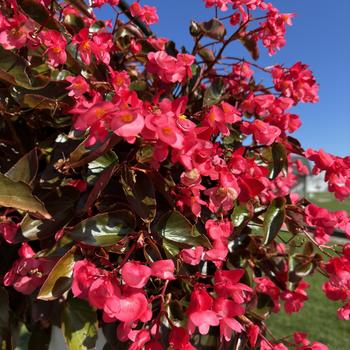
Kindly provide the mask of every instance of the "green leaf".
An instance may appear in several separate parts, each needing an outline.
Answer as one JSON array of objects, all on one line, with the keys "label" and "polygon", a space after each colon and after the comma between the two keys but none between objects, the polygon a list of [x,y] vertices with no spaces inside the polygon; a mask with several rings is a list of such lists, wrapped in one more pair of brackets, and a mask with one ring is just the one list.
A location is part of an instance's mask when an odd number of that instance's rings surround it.
[{"label": "green leaf", "polygon": [[30,70],[29,63],[20,56],[15,54],[11,50],[6,50],[0,45],[0,80],[4,81],[16,86],[20,86],[32,90],[39,89],[44,87],[48,84],[49,80],[45,77],[33,77]]},{"label": "green leaf", "polygon": [[123,189],[128,201],[137,214],[139,215],[144,222],[152,222],[155,216],[156,212],[156,206],[155,191],[154,186],[151,180],[148,175],[141,171],[136,171],[129,169],[126,164],[122,169],[121,181]]},{"label": "green leaf", "polygon": [[121,239],[130,233],[135,229],[135,219],[132,213],[127,210],[115,210],[117,211],[99,214],[89,218],[83,221],[67,232],[70,237],[74,240],[79,241],[92,246],[110,246],[116,244]]},{"label": "green leaf", "polygon": [[[219,20],[214,18],[208,21],[204,22],[198,24],[200,31],[202,35],[216,40],[223,40],[226,34],[226,29],[224,24]],[[193,33],[193,28],[192,31]]]},{"label": "green leaf", "polygon": [[58,260],[56,264],[51,271],[46,279],[39,292],[37,298],[43,300],[54,300],[60,297],[70,288],[74,265],[77,260],[76,251],[76,246],[74,246],[63,256]]},{"label": "green leaf", "polygon": [[253,39],[246,36],[244,36],[240,38],[240,40],[243,45],[249,52],[253,59],[256,60],[259,58],[259,51],[258,46],[256,40]]},{"label": "green leaf", "polygon": [[279,143],[273,143],[271,147],[271,156],[272,160],[271,169],[269,176],[271,179],[275,179],[280,173],[282,171],[286,174],[287,174],[288,168],[288,164],[287,153],[285,148],[283,144]]},{"label": "green leaf", "polygon": [[14,338],[14,342],[15,346],[14,345],[14,350],[31,350],[29,347],[29,342],[31,334],[28,329],[26,325],[24,323],[20,322],[15,336]]},{"label": "green leaf", "polygon": [[62,187],[58,190],[54,190],[50,192],[45,196],[46,208],[52,214],[53,220],[41,220],[35,219],[26,214],[21,223],[21,235],[28,240],[35,240],[48,238],[53,235],[71,220],[72,216],[74,213],[75,205],[79,197],[80,192],[71,186],[65,186],[67,187]]},{"label": "green leaf", "polygon": [[0,335],[4,336],[8,331],[9,325],[9,314],[10,310],[9,305],[9,297],[7,292],[5,288],[1,287],[0,288],[0,311],[1,309],[0,316]]},{"label": "green leaf", "polygon": [[[183,245],[186,246],[204,246],[209,248],[210,244],[207,238],[199,233],[193,225],[180,213],[176,211],[170,211],[163,216],[158,224],[158,228],[160,233],[162,237],[168,241],[173,244],[175,243],[179,246]],[[173,249],[171,246],[169,250]]]},{"label": "green leaf", "polygon": [[15,182],[10,179],[4,175],[0,173],[0,205],[2,206],[30,212],[36,214],[40,215],[47,219],[51,219],[51,215],[47,211],[41,201],[32,195],[30,187],[26,184],[22,182]]},{"label": "green leaf", "polygon": [[213,50],[210,49],[206,47],[201,49],[200,49],[198,53],[203,60],[203,61],[207,63],[211,63],[211,62],[215,61],[215,56]]},{"label": "green leaf", "polygon": [[64,309],[62,315],[62,321],[61,326],[64,337],[69,350],[90,350],[95,349],[97,337],[97,316],[95,311],[90,307],[86,301],[76,298],[74,298],[69,300]]},{"label": "green leaf", "polygon": [[67,28],[73,33],[77,33],[85,26],[84,23],[83,19],[81,17],[74,14],[67,14],[64,18],[64,23]]},{"label": "green leaf", "polygon": [[108,151],[103,155],[89,162],[88,167],[88,174],[87,181],[89,184],[93,183],[98,179],[98,175],[102,173],[109,167],[112,165],[114,165],[118,164],[118,157],[115,152],[111,151]]},{"label": "green leaf", "polygon": [[91,13],[90,12],[88,7],[84,1],[85,0],[67,0],[66,2],[71,4],[74,7],[80,11],[81,13],[90,18],[93,18]]},{"label": "green leaf", "polygon": [[129,87],[130,90],[139,91],[145,91],[147,88],[148,87],[146,81],[142,80],[138,80],[131,82],[131,83]]},{"label": "green leaf", "polygon": [[235,205],[233,213],[231,215],[231,220],[235,228],[239,226],[247,219],[251,217],[251,215],[249,211],[245,205],[243,204],[239,204],[241,205]]},{"label": "green leaf", "polygon": [[225,87],[222,79],[216,79],[205,91],[203,101],[203,106],[206,107],[211,106],[217,104],[220,100],[224,92]]},{"label": "green leaf", "polygon": [[17,0],[17,2],[23,11],[25,13],[32,19],[43,26],[50,29],[59,30],[62,28],[60,24],[55,20],[51,14],[45,7],[35,0]]},{"label": "green leaf", "polygon": [[285,207],[285,198],[281,197],[282,198],[275,198],[270,204],[264,216],[263,230],[264,236],[264,245],[268,244],[276,237],[280,230],[283,224],[286,212]]},{"label": "green leaf", "polygon": [[32,183],[36,176],[38,169],[38,160],[37,149],[35,148],[26,154],[18,160],[16,164],[11,167],[5,174],[11,180],[16,182],[20,181],[29,185]]}]

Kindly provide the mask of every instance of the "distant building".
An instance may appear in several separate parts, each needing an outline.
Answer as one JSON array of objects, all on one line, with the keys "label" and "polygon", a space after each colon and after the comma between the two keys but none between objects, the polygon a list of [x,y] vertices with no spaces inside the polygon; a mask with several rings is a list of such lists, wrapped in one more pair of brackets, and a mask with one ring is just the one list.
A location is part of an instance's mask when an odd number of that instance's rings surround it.
[{"label": "distant building", "polygon": [[303,193],[327,192],[328,185],[327,184],[324,179],[325,173],[323,172],[317,175],[310,175],[302,177],[300,177],[298,183],[293,189],[294,192]]}]

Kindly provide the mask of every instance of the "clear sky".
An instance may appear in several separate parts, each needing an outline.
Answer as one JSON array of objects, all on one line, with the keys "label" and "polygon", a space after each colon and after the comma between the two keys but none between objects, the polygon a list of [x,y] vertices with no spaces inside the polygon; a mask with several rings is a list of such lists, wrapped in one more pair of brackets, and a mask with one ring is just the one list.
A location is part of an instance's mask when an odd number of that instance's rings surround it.
[{"label": "clear sky", "polygon": [[[267,52],[263,47],[258,64],[266,66],[283,62],[287,67],[299,61],[309,65],[320,85],[320,102],[316,104],[302,104],[293,111],[300,115],[303,125],[299,131],[293,135],[299,138],[305,148],[311,147],[316,149],[323,148],[328,152],[343,156],[350,155],[350,95],[350,0],[339,0],[332,2],[328,0],[271,0],[271,2],[283,12],[296,13],[293,26],[288,28],[287,35],[287,45],[274,56],[269,57]],[[152,30],[160,37],[166,37],[176,42],[178,47],[184,45],[188,48],[192,48],[193,42],[188,30],[190,20],[205,20],[211,18],[213,14],[213,9],[206,9],[202,0],[144,0],[140,3],[157,6],[160,19],[159,24],[152,26]],[[242,57],[248,57],[243,49],[236,44],[227,50],[232,55]],[[112,12],[107,12],[108,6],[103,10],[103,18],[113,17]]]}]

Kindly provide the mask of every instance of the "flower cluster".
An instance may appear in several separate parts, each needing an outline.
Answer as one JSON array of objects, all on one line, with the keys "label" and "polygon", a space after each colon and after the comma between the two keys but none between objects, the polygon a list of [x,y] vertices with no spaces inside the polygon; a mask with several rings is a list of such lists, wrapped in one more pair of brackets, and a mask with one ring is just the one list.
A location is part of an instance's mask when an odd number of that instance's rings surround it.
[{"label": "flower cluster", "polygon": [[[318,86],[310,69],[300,61],[289,68],[279,65],[263,67],[246,59],[226,56],[224,51],[233,42],[240,41],[255,60],[258,56],[259,39],[272,55],[285,45],[285,35],[294,15],[281,12],[270,3],[260,0],[205,0],[205,6],[228,12],[224,17],[190,24],[194,47],[179,50],[171,40],[157,37],[149,26],[158,22],[157,8],[135,1],[128,7],[120,0],[92,0],[89,6],[83,1],[10,1],[3,2],[0,9],[0,51],[5,59],[0,64],[2,135],[0,165],[0,254],[5,257],[0,274],[4,288],[0,287],[1,301],[15,316],[2,318],[1,330],[6,330],[2,345],[8,348],[25,327],[33,333],[30,344],[60,318],[67,344],[95,342],[98,325],[103,328],[110,348],[119,348],[122,341],[129,350],[190,350],[206,346],[209,339],[213,348],[245,344],[253,349],[272,350],[327,350],[326,345],[308,340],[306,334],[298,333],[279,339],[270,336],[264,320],[282,309],[288,314],[299,312],[307,301],[308,276],[320,269],[330,277],[323,289],[330,299],[343,301],[345,305],[338,311],[340,318],[349,319],[349,247],[326,246],[335,228],[350,237],[350,221],[345,211],[331,212],[291,193],[299,175],[304,176],[309,172],[301,157],[315,162],[313,174],[324,171],[331,190],[339,200],[349,196],[350,160],[311,150],[305,151],[291,135],[302,126],[300,119],[291,109],[299,103],[312,103],[318,101]],[[113,9],[111,20],[99,20],[93,10],[104,6]],[[267,75],[273,86],[264,87],[255,70]],[[327,262],[329,249],[336,255]],[[27,296],[18,304],[19,292]]]}]

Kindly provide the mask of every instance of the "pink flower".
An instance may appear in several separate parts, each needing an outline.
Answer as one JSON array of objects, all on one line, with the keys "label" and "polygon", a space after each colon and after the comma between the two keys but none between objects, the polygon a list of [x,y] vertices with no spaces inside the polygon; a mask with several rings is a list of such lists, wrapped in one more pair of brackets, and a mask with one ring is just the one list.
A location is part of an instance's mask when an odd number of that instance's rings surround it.
[{"label": "pink flower", "polygon": [[269,278],[265,277],[259,277],[254,279],[254,280],[257,284],[256,289],[256,291],[260,293],[267,294],[272,300],[274,304],[274,307],[273,312],[278,312],[280,309],[279,296],[280,298],[280,290]]},{"label": "pink flower", "polygon": [[227,11],[228,9],[228,5],[233,3],[233,0],[204,0],[206,7],[209,8],[215,6],[216,6],[222,11]]},{"label": "pink flower", "polygon": [[67,59],[67,55],[65,50],[66,48],[67,42],[60,32],[53,30],[48,30],[40,33],[40,37],[47,48],[45,52],[48,56],[48,62],[51,66],[56,67],[61,64],[65,63]]},{"label": "pink flower", "polygon": [[198,326],[199,333],[203,335],[208,333],[210,326],[215,326],[219,325],[219,320],[217,316],[215,311],[212,310],[213,306],[213,299],[203,288],[199,287],[192,292],[191,297],[190,304],[187,310],[188,317],[188,329],[191,335],[195,330]]},{"label": "pink flower", "polygon": [[169,338],[169,345],[175,350],[195,350],[195,347],[192,346],[189,339],[189,335],[185,328],[179,327],[173,327],[170,333]]},{"label": "pink flower", "polygon": [[73,272],[73,276],[72,291],[74,296],[84,299],[88,299],[88,293],[91,285],[97,277],[99,271],[94,264],[87,260],[81,260],[74,264]]},{"label": "pink flower", "polygon": [[197,247],[186,249],[181,250],[180,254],[180,258],[186,263],[194,266],[199,264],[201,262],[201,258],[203,253],[204,248],[200,246],[197,246]]},{"label": "pink flower", "polygon": [[311,71],[309,70],[307,65],[298,62],[289,68],[283,68],[280,66],[275,66],[272,71],[272,75],[276,90],[281,92],[284,96],[289,97],[293,99],[295,103],[300,102],[311,102],[313,103],[319,101],[318,94],[319,87],[315,80]]},{"label": "pink flower", "polygon": [[157,23],[159,19],[157,14],[156,11],[157,11],[156,7],[145,5],[143,8],[137,1],[130,6],[130,11],[132,16],[140,18],[141,20],[142,21],[149,25],[152,24]]},{"label": "pink flower", "polygon": [[214,277],[214,288],[216,292],[219,296],[227,298],[227,297],[231,297],[236,303],[240,304],[244,303],[247,298],[247,292],[252,292],[252,289],[248,286],[238,282],[243,276],[245,272],[243,269],[237,269],[235,270],[216,270]]},{"label": "pink flower", "polygon": [[72,84],[66,88],[69,90],[68,96],[74,96],[77,98],[81,97],[83,94],[89,91],[89,85],[85,79],[81,76],[80,75],[76,77],[70,76],[69,76],[65,79]]},{"label": "pink flower", "polygon": [[269,125],[269,124],[257,119],[255,119],[252,123],[244,122],[242,125],[242,132],[243,132],[247,134],[253,134],[254,140],[259,144],[266,145],[270,145],[275,142],[275,141],[280,135],[281,134],[281,130],[277,127]]},{"label": "pink flower", "polygon": [[281,295],[281,299],[285,301],[285,306],[284,304],[285,311],[289,314],[296,312],[299,312],[301,308],[302,308],[304,303],[308,298],[307,294],[305,290],[309,287],[309,284],[304,281],[300,281],[296,289],[293,291],[283,291]]},{"label": "pink flower", "polygon": [[35,258],[35,253],[27,243],[23,243],[18,252],[19,259],[15,261],[12,267],[5,275],[3,280],[4,286],[12,286],[20,293],[28,295],[32,294],[38,287],[42,285],[56,261],[43,258]]},{"label": "pink flower", "polygon": [[151,269],[148,267],[139,263],[140,262],[127,262],[122,268],[121,270],[121,274],[124,282],[130,287],[135,288],[142,288],[147,284],[148,280],[151,275]]},{"label": "pink flower", "polygon": [[6,28],[0,31],[0,43],[6,50],[17,49],[24,47],[31,40],[30,34],[35,28],[34,24],[24,15],[17,11],[14,17],[6,19]]},{"label": "pink flower", "polygon": [[144,125],[144,119],[138,110],[122,110],[117,112],[113,113],[112,119],[110,123],[111,128],[116,135],[123,137],[131,143],[133,143],[136,137],[140,134],[143,129]]},{"label": "pink flower", "polygon": [[146,68],[149,72],[157,75],[159,79],[167,83],[183,82],[187,77],[191,77],[192,73],[189,69],[194,60],[194,56],[188,55],[178,54],[177,58],[169,55],[164,51],[159,51],[157,52],[150,52],[147,57],[148,57],[148,61],[146,65]]},{"label": "pink flower", "polygon": [[152,264],[151,269],[152,276],[165,280],[173,280],[175,279],[174,272],[175,268],[173,260],[169,259],[167,260],[162,260],[156,261]]},{"label": "pink flower", "polygon": [[227,238],[232,234],[233,230],[233,226],[231,221],[227,219],[223,219],[225,220],[207,220],[205,227],[207,231],[209,236],[212,240],[216,240],[224,238]]},{"label": "pink flower", "polygon": [[140,291],[136,291],[132,289],[123,289],[121,296],[111,296],[107,298],[103,308],[104,312],[104,320],[109,321],[118,320],[124,322],[133,322],[138,320],[142,320],[145,322],[149,319],[149,315],[148,302],[146,296]]},{"label": "pink flower", "polygon": [[0,234],[6,242],[12,244],[16,243],[15,239],[16,237],[17,232],[20,226],[20,225],[15,223],[11,221],[6,221],[8,222],[4,222],[0,223]]},{"label": "pink flower", "polygon": [[243,315],[245,311],[243,307],[231,300],[221,297],[220,297],[215,300],[214,305],[214,310],[216,311],[219,318],[220,329],[220,333],[221,339],[225,338],[226,342],[230,340],[232,336],[232,332],[240,333],[244,329],[242,325],[236,320],[233,318],[235,317]]}]

